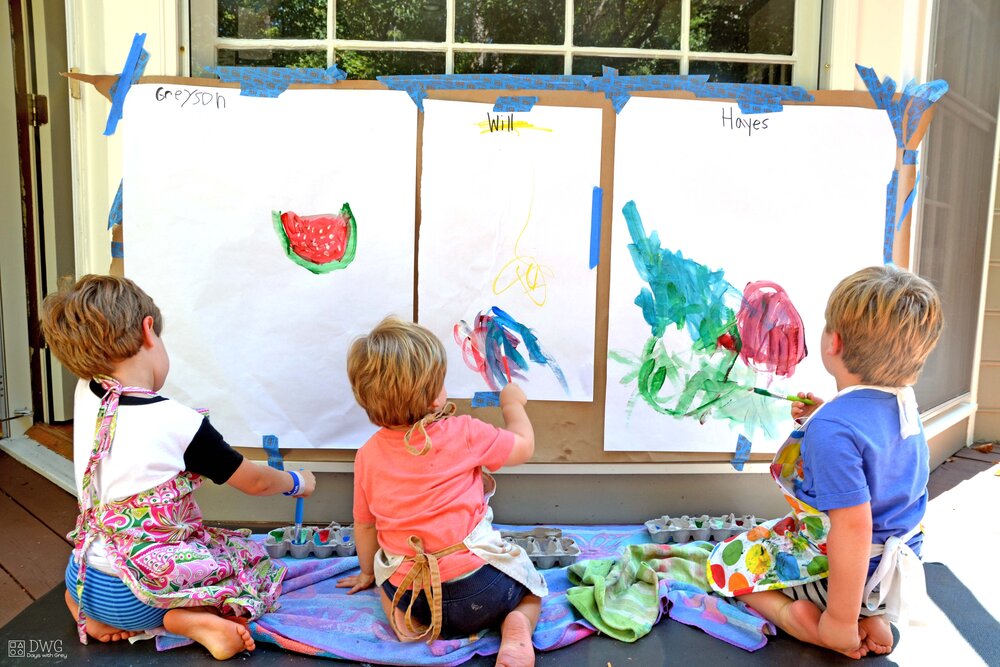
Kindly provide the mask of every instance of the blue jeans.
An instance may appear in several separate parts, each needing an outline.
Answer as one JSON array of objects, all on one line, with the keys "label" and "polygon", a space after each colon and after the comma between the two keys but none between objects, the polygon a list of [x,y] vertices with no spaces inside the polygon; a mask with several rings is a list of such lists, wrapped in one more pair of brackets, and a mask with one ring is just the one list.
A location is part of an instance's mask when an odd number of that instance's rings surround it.
[{"label": "blue jeans", "polygon": [[[463,578],[442,583],[442,636],[460,637],[470,635],[489,627],[498,627],[506,616],[514,609],[529,592],[527,588],[491,565],[484,565],[478,570]],[[414,618],[424,624],[430,624],[431,616],[424,592],[420,591],[413,607]],[[397,607],[406,612],[413,591],[406,591]],[[381,587],[391,600],[398,589],[387,580]]]},{"label": "blue jeans", "polygon": [[82,607],[86,616],[122,630],[135,631],[148,630],[162,626],[164,616],[168,610],[146,605],[137,598],[122,580],[93,568],[87,568],[82,605],[77,595],[77,586],[79,565],[71,553],[65,575],[65,581],[68,591],[75,602]]}]

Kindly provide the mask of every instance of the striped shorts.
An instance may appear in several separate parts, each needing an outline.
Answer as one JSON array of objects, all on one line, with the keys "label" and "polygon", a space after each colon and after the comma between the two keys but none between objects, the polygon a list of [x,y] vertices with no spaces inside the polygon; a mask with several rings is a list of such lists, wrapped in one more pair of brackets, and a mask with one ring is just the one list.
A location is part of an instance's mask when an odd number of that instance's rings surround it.
[{"label": "striped shorts", "polygon": [[[122,580],[93,568],[87,568],[82,606],[86,616],[121,630],[136,631],[148,630],[162,626],[164,614],[169,610],[149,606],[139,600]],[[80,604],[77,594],[77,578],[79,567],[71,553],[65,575],[65,584],[75,603]]]},{"label": "striped shorts", "polygon": [[[781,592],[794,600],[807,600],[814,603],[821,611],[826,610],[827,606],[828,578],[824,578],[813,582],[789,588],[780,589]],[[882,615],[886,612],[884,605],[873,611],[868,609],[863,600],[859,615],[865,617]]]}]

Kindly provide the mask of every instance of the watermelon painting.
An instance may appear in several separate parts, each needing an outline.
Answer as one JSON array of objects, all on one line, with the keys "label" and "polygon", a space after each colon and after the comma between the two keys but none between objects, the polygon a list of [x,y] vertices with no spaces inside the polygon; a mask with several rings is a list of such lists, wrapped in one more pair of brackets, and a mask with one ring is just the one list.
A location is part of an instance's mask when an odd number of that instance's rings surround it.
[{"label": "watermelon painting", "polygon": [[322,214],[307,216],[301,216],[291,211],[272,211],[273,224],[286,254],[292,261],[315,274],[322,274],[345,268],[354,260],[356,248],[356,222],[349,205],[346,201],[338,214]]}]

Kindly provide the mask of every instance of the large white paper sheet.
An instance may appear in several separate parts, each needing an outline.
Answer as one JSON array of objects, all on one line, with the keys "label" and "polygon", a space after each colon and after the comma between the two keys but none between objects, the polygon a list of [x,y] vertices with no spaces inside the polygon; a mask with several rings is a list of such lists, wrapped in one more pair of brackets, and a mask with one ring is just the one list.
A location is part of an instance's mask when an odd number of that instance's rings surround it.
[{"label": "large white paper sheet", "polygon": [[[749,282],[771,280],[785,290],[804,324],[808,355],[789,378],[755,371],[738,361],[731,379],[784,394],[807,390],[830,399],[836,390],[823,367],[819,348],[827,297],[837,282],[859,268],[882,263],[886,187],[895,163],[895,138],[883,111],[846,107],[787,106],[779,113],[743,116],[734,103],[632,98],[617,118],[608,346],[609,351],[604,443],[606,450],[734,451],[740,433],[749,439],[755,452],[774,452],[792,427],[787,401],[740,393],[747,411],[770,411],[756,422],[763,427],[750,432],[751,415],[742,420],[723,419],[715,408],[703,420],[658,413],[637,389],[644,350],[653,330],[634,301],[644,286],[629,251],[631,240],[622,209],[633,200],[647,235],[657,231],[660,245],[714,271],[724,271],[724,277],[740,294]],[[694,368],[707,357],[692,352],[692,334],[670,325],[655,352],[675,354],[683,366]],[[649,389],[656,384],[646,376],[647,395],[668,395],[669,379],[659,394]],[[712,398],[703,393],[688,407],[692,410]],[[659,407],[678,409],[676,400]]]},{"label": "large white paper sheet", "polygon": [[[382,91],[291,90],[272,100],[240,96],[237,90],[148,84],[132,86],[123,112],[125,272],[154,298],[166,318],[163,337],[172,361],[164,393],[189,405],[209,408],[213,425],[234,445],[260,445],[263,434],[276,434],[282,447],[357,448],[375,431],[355,402],[345,373],[348,344],[391,312],[407,318],[412,314],[417,111],[405,93]],[[307,215],[339,212],[346,201],[358,222],[355,260],[343,269],[316,275],[286,257],[272,222],[272,209]]]},{"label": "large white paper sheet", "polygon": [[447,388],[451,396],[465,398],[506,384],[506,368],[492,374],[493,386],[465,361],[473,353],[455,341],[454,326],[462,320],[474,329],[477,315],[496,307],[533,331],[547,364],[530,361],[526,343],[518,337],[517,351],[529,362],[520,383],[531,400],[591,401],[593,396],[593,381],[596,272],[589,265],[593,189],[600,184],[601,110],[537,106],[527,113],[495,113],[489,104],[426,100],[423,129],[418,294],[419,321],[444,340],[448,354]]}]

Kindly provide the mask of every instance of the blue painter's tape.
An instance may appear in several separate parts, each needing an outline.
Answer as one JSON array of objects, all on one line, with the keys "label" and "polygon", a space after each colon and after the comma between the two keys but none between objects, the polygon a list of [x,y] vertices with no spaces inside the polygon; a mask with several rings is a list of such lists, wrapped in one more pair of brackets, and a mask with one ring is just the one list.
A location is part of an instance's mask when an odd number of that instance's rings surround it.
[{"label": "blue painter's tape", "polygon": [[912,81],[905,85],[898,100],[893,100],[896,90],[896,83],[892,78],[887,76],[880,82],[872,68],[856,65],[856,69],[867,88],[877,108],[886,111],[896,135],[898,147],[904,148],[917,129],[925,112],[948,91],[948,84],[942,80],[937,80],[918,85]]},{"label": "blue painter's tape", "polygon": [[346,79],[346,73],[335,65],[325,69],[321,68],[244,67],[226,66],[213,66],[204,68],[207,72],[217,75],[223,82],[235,82],[240,84],[241,96],[268,98],[278,97],[292,84],[304,83],[329,84]]},{"label": "blue painter's tape", "polygon": [[599,262],[601,234],[603,193],[602,188],[594,186],[592,196],[591,225],[589,262],[589,269],[595,268]]},{"label": "blue painter's tape", "polygon": [[900,230],[904,221],[909,213],[912,207],[920,178],[920,174],[918,173],[914,183],[913,187],[905,199],[902,209],[897,217],[896,226],[896,231]]},{"label": "blue painter's tape", "polygon": [[896,227],[895,222],[895,207],[897,195],[898,183],[898,171],[894,170],[887,186],[883,256],[883,260],[886,265],[892,263],[892,253],[894,242],[894,236]]},{"label": "blue painter's tape", "polygon": [[488,392],[475,392],[471,401],[471,407],[495,407],[500,405],[500,392],[490,391]]},{"label": "blue painter's tape", "polygon": [[[898,100],[893,100],[896,90],[896,82],[886,75],[880,83],[874,69],[856,65],[857,70],[877,107],[887,113],[895,135],[898,148],[904,149],[902,159],[903,165],[916,165],[918,151],[906,149],[918,127],[925,112],[948,91],[948,84],[941,79],[918,85],[912,81],[905,85]],[[883,253],[884,263],[891,263],[894,234],[910,212],[915,196],[919,175],[907,195],[899,215],[896,214],[899,174],[895,169],[887,187],[886,200],[885,235]]]},{"label": "blue painter's tape", "polygon": [[502,96],[497,98],[493,108],[493,112],[529,112],[538,101],[538,96]]},{"label": "blue painter's tape", "polygon": [[137,33],[134,37],[133,42],[119,78],[114,87],[114,92],[112,96],[112,103],[103,136],[110,136],[114,134],[118,123],[122,115],[124,100],[132,84],[143,50],[143,46],[146,35]]},{"label": "blue painter's tape", "polygon": [[604,67],[601,77],[578,75],[516,75],[494,74],[393,76],[381,76],[377,79],[391,89],[406,92],[421,111],[429,90],[574,90],[605,93],[617,114],[625,106],[632,92],[677,90],[690,92],[700,98],[735,99],[745,114],[781,111],[783,101],[809,102],[814,98],[802,87],[753,84],[725,83],[710,83],[707,75],[678,76],[674,75],[619,76],[614,68]]},{"label": "blue painter's tape", "polygon": [[736,449],[733,457],[731,461],[732,466],[738,471],[742,471],[745,463],[749,461],[752,442],[741,433],[738,437]]},{"label": "blue painter's tape", "polygon": [[108,219],[108,229],[111,229],[114,225],[122,223],[122,209],[123,187],[123,183],[121,180],[109,212]]},{"label": "blue painter's tape", "polygon": [[111,242],[111,254],[112,258],[124,258],[124,247],[122,242]]},{"label": "blue painter's tape", "polygon": [[278,470],[284,470],[282,455],[280,454],[277,437],[273,435],[263,435],[263,450],[268,454],[268,465]]}]

